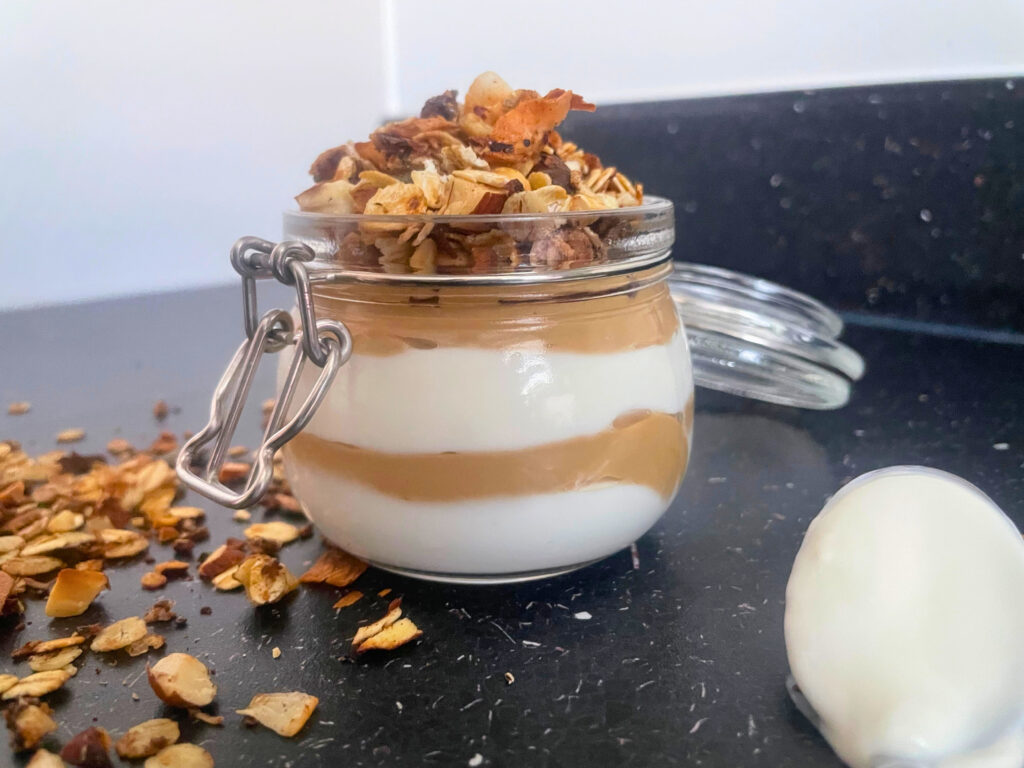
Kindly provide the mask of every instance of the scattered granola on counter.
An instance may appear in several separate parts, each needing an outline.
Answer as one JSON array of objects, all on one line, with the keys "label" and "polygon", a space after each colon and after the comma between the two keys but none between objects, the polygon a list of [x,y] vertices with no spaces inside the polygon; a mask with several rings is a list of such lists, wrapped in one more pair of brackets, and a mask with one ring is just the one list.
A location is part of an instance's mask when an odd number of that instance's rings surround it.
[{"label": "scattered granola on counter", "polygon": [[[595,107],[573,92],[557,88],[542,96],[533,90],[513,89],[492,71],[476,77],[461,105],[452,89],[427,101],[419,116],[385,124],[373,132],[368,141],[347,143],[324,151],[309,168],[315,184],[295,198],[302,211],[322,214],[403,215],[444,215],[531,214],[601,211],[636,206],[643,202],[643,188],[594,155],[563,139],[555,129],[572,110],[593,111]],[[502,227],[489,230],[432,222],[397,223],[368,221],[349,231],[339,230],[337,257],[340,262],[392,272],[484,272],[526,264],[561,269],[603,259],[603,245],[591,227],[593,220],[581,219],[523,232]]]}]

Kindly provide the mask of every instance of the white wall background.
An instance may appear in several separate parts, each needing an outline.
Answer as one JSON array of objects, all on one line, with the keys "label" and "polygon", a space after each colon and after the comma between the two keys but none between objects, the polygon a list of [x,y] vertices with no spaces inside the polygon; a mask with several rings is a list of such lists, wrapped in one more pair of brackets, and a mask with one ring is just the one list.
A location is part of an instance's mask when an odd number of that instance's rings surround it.
[{"label": "white wall background", "polygon": [[646,3],[605,0],[525,0],[505,6],[472,0],[293,0],[284,3],[253,0],[78,0],[0,0],[0,309],[232,281],[225,254],[242,233],[277,237],[280,212],[307,183],[306,168],[321,149],[367,133],[382,117],[416,111],[425,98],[451,86],[464,91],[475,73],[494,68],[515,87],[570,87],[598,103],[839,85],[1020,74],[1024,71],[1024,4],[1019,0],[953,0],[946,2],[874,0],[650,0]]}]

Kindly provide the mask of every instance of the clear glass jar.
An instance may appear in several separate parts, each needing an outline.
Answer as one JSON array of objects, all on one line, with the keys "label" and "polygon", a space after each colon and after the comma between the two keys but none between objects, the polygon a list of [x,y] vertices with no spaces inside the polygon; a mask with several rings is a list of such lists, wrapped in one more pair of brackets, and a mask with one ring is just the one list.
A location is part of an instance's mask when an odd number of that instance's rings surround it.
[{"label": "clear glass jar", "polygon": [[[674,232],[672,203],[649,197],[642,206],[605,211],[455,216],[381,216],[286,213],[283,243],[243,237],[232,249],[232,263],[242,277],[246,337],[215,390],[209,423],[181,448],[177,473],[188,486],[228,507],[253,505],[271,484],[278,450],[295,496],[327,539],[378,566],[419,578],[468,583],[498,583],[545,577],[581,567],[627,546],[648,530],[667,509],[685,473],[691,447],[694,384],[783,405],[820,409],[842,407],[865,368],[861,357],[837,340],[844,324],[838,316],[810,297],[767,281],[710,267],[669,261]],[[261,358],[279,351],[279,395],[244,487],[229,487],[217,479]],[[297,288],[297,312],[271,310],[258,316],[256,280],[271,278]]]},{"label": "clear glass jar", "polygon": [[[673,221],[671,203],[656,199],[641,207],[588,213],[451,217],[382,217],[285,214],[285,238],[309,244],[318,256],[310,269],[315,316],[344,323],[352,336],[352,356],[340,369],[308,425],[283,448],[284,470],[297,499],[326,538],[377,566],[416,577],[459,582],[506,582],[547,576],[577,568],[621,550],[646,532],[667,509],[685,473],[692,435],[693,381],[686,335],[668,287]],[[295,397],[303,399],[316,381],[317,369],[307,366]],[[279,380],[283,385],[290,366],[287,352],[280,361]],[[427,242],[428,259],[415,259],[416,248]]]}]

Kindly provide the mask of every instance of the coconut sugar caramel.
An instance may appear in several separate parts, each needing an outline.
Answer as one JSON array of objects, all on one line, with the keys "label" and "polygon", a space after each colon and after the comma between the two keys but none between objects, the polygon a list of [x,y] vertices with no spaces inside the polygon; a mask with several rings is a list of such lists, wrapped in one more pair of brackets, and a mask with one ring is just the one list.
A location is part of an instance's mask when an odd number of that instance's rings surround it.
[{"label": "coconut sugar caramel", "polygon": [[[693,383],[686,337],[668,287],[671,206],[644,200],[642,186],[560,136],[555,128],[569,111],[594,108],[573,92],[514,90],[490,72],[473,82],[461,104],[452,90],[428,101],[419,117],[383,125],[365,142],[347,143],[321,154],[311,168],[315,184],[297,197],[301,212],[286,215],[286,234],[310,244],[318,257],[311,295],[318,319],[342,322],[352,336],[352,356],[338,371],[308,423],[282,450],[285,473],[296,498],[327,539],[364,560],[411,575],[457,581],[498,581],[540,577],[596,560],[632,543],[664,513],[686,472],[692,431]],[[299,376],[292,409],[311,392],[319,372],[308,364]],[[283,387],[291,361],[286,351],[279,362],[278,383]]]}]

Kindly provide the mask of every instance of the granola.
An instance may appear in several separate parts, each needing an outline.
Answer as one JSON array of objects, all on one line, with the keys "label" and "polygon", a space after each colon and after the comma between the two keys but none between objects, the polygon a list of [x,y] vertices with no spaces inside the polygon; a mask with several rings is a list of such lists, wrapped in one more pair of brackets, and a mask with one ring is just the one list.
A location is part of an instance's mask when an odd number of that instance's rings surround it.
[{"label": "granola", "polygon": [[[301,211],[331,215],[358,214],[365,216],[447,216],[597,212],[636,206],[643,202],[643,187],[573,143],[563,140],[556,128],[572,110],[592,111],[595,107],[570,90],[555,89],[543,95],[531,90],[513,89],[495,73],[485,72],[474,80],[460,104],[453,89],[427,100],[419,116],[385,124],[371,133],[368,141],[347,143],[324,151],[309,168],[315,184],[296,197]],[[488,273],[528,265],[535,268],[563,269],[603,260],[607,254],[594,232],[595,217],[566,217],[541,227],[481,229],[478,225],[416,218],[396,221],[365,219],[355,228],[334,228],[337,260],[348,266],[394,273]],[[543,236],[549,241],[535,254],[532,242]]]}]

